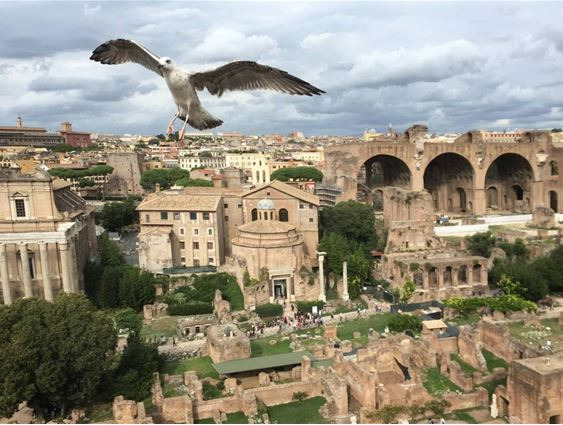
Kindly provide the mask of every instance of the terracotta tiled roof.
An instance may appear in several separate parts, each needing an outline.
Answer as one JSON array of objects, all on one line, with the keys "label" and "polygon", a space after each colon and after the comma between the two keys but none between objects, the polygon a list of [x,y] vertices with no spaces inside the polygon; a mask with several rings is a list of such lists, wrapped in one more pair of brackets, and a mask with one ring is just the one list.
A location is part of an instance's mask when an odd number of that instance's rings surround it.
[{"label": "terracotta tiled roof", "polygon": [[221,200],[221,195],[201,195],[171,192],[159,192],[144,199],[137,208],[138,211],[216,211]]},{"label": "terracotta tiled roof", "polygon": [[319,197],[313,194],[304,191],[297,188],[293,186],[276,180],[274,180],[269,183],[259,186],[245,193],[243,196],[246,196],[261,190],[267,187],[270,187],[294,197],[305,201],[317,206],[320,204]]}]

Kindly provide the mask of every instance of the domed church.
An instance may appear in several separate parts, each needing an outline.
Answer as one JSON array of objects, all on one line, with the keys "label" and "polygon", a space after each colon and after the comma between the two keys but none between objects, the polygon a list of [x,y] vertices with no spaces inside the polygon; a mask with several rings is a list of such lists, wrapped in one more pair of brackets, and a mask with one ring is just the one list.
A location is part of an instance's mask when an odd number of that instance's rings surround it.
[{"label": "domed church", "polygon": [[[285,197],[269,185],[266,193],[262,190],[254,195],[267,195],[256,201],[254,209],[252,203],[252,196],[246,196],[245,202],[250,206],[250,221],[238,227],[238,235],[231,240],[232,252],[229,266],[242,284],[246,307],[275,302],[287,304],[293,301],[318,300],[320,289],[313,267],[317,267],[316,252],[316,243],[312,246],[308,246],[304,233],[297,228],[303,222],[312,223],[313,213],[315,226],[318,218],[316,205],[312,208],[306,207],[303,201],[299,202],[294,198],[298,205],[288,205]],[[279,185],[279,189],[284,189],[289,185]]]}]

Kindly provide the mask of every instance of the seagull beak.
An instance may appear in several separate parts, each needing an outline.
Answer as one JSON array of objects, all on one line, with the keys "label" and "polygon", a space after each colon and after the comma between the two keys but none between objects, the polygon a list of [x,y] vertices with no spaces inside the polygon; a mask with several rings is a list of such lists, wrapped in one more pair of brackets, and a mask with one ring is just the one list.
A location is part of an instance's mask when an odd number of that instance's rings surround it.
[{"label": "seagull beak", "polygon": [[159,63],[157,66],[158,69],[162,69],[163,67],[163,65]]}]

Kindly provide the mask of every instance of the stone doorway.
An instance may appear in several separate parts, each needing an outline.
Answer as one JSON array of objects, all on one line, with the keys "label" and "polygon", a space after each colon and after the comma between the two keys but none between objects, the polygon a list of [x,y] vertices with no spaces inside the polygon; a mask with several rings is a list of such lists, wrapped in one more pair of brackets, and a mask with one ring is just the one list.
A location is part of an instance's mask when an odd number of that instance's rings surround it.
[{"label": "stone doorway", "polygon": [[556,213],[558,212],[558,193],[553,190],[549,192],[549,204],[551,209]]},{"label": "stone doorway", "polygon": [[287,290],[287,283],[286,279],[274,279],[273,282],[273,294],[275,299],[282,299],[286,298]]},{"label": "stone doorway", "polygon": [[552,424],[560,424],[560,415],[554,415],[549,417],[549,423]]}]

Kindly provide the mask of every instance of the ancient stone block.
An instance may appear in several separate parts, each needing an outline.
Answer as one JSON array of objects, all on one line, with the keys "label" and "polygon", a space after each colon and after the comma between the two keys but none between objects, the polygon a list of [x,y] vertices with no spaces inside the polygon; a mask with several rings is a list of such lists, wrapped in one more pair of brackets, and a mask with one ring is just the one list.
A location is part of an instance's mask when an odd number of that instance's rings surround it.
[{"label": "ancient stone block", "polygon": [[326,326],[325,327],[324,334],[325,338],[329,339],[336,339],[337,337],[337,327],[334,325],[328,325]]},{"label": "ancient stone block", "polygon": [[219,325],[209,327],[207,331],[206,340],[206,345],[208,352],[214,363],[217,363],[229,360],[250,358],[251,353],[250,342],[248,336],[234,325]]}]

